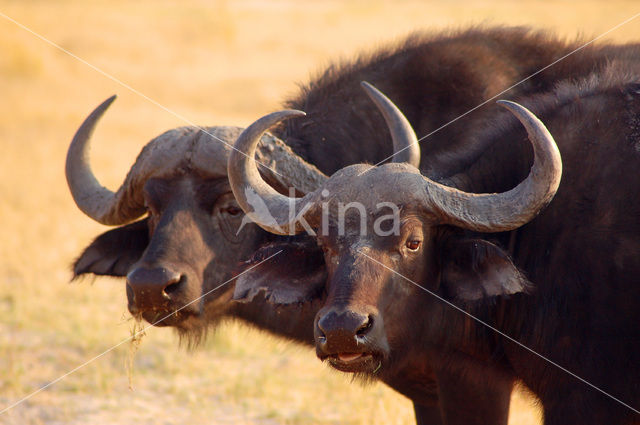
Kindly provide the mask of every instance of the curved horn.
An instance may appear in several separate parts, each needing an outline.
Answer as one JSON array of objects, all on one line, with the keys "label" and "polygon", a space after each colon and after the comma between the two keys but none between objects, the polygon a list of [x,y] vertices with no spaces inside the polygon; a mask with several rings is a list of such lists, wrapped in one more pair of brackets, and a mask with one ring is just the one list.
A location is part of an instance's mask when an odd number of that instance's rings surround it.
[{"label": "curved horn", "polygon": [[396,105],[381,92],[368,82],[362,80],[361,85],[382,114],[386,122],[391,134],[393,143],[393,162],[405,162],[418,168],[420,164],[420,149],[416,135],[410,123]]},{"label": "curved horn", "polygon": [[258,145],[255,159],[261,164],[264,165],[260,170],[267,179],[278,187],[285,188],[294,187],[296,191],[305,194],[313,191],[322,185],[329,178],[314,165],[309,163],[294,152],[291,148],[278,138],[272,135],[265,134],[262,138],[262,142]]},{"label": "curved horn", "polygon": [[511,190],[497,194],[472,194],[439,184],[425,177],[427,196],[426,202],[442,215],[445,223],[481,232],[496,232],[513,230],[532,220],[552,199],[558,188],[562,173],[562,164],[560,154],[553,138],[544,125],[533,113],[517,103],[508,101],[497,102],[515,115],[525,128],[534,150],[534,162],[527,178]]},{"label": "curved horn", "polygon": [[308,202],[315,192],[308,193],[304,198],[290,198],[277,192],[263,180],[258,171],[254,158],[257,145],[261,137],[269,128],[286,119],[305,115],[303,111],[291,110],[285,110],[266,115],[255,122],[242,132],[235,144],[234,150],[230,154],[228,164],[228,175],[231,187],[235,197],[240,206],[254,222],[267,231],[278,234],[289,234],[298,233],[304,230],[297,219],[312,205]]},{"label": "curved horn", "polygon": [[97,123],[115,99],[115,94],[103,102],[87,117],[75,134],[67,153],[65,172],[68,184],[73,198],[80,210],[93,219],[105,225],[118,225],[126,223],[139,217],[145,212],[144,205],[131,205],[124,201],[124,193],[126,189],[124,185],[115,193],[104,187],[97,180],[91,168],[89,160],[89,147],[92,134]]}]

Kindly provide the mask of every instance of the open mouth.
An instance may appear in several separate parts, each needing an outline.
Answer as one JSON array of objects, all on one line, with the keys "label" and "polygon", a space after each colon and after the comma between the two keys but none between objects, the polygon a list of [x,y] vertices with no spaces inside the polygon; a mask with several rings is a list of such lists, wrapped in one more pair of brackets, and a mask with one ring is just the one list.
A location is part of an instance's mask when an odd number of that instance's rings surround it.
[{"label": "open mouth", "polygon": [[363,353],[352,353],[354,354],[348,353],[340,353],[336,355],[336,358],[341,362],[345,363],[349,363],[365,356],[367,356]]},{"label": "open mouth", "polygon": [[327,356],[321,360],[327,360],[332,367],[343,372],[360,373],[375,373],[381,364],[380,357],[372,353],[362,353],[339,353]]}]

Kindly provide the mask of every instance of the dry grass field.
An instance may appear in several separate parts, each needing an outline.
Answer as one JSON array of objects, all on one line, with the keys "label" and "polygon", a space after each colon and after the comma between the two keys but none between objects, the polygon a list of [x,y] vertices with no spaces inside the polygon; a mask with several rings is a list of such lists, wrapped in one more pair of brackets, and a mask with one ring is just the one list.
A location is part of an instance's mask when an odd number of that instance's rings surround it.
[{"label": "dry grass field", "polygon": [[[63,172],[66,149],[77,126],[96,105],[114,92],[120,96],[98,128],[92,153],[93,164],[101,182],[117,188],[143,144],[166,129],[187,124],[180,117],[201,125],[244,125],[272,110],[303,81],[334,59],[345,58],[418,29],[436,30],[478,23],[528,24],[553,30],[569,37],[598,35],[640,11],[637,1],[455,1],[451,2],[355,0],[342,2],[248,1],[0,0],[0,273],[0,411],[127,338],[130,328],[123,282],[106,278],[70,283],[69,263],[92,238],[106,229],[78,212],[68,192]],[[382,385],[362,386],[320,364],[311,350],[291,345],[233,322],[209,337],[204,345],[191,352],[178,346],[178,338],[168,329],[148,329],[134,360],[133,389],[129,389],[126,365],[129,348],[125,343],[1,415],[0,424],[413,424],[411,403]],[[540,416],[534,400],[520,392],[514,394],[511,424],[539,424]],[[640,17],[607,36],[617,41],[640,40]],[[9,19],[14,20],[78,57],[81,61],[47,43]],[[136,89],[136,93],[113,79]]]}]

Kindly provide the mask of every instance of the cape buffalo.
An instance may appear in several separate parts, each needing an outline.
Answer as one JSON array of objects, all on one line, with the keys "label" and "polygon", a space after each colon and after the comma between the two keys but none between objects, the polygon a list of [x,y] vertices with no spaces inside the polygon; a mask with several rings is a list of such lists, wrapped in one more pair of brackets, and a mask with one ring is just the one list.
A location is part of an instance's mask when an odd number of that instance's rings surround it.
[{"label": "cape buffalo", "polygon": [[[250,224],[237,233],[244,219],[231,193],[225,171],[229,148],[213,139],[217,137],[232,142],[240,131],[228,128],[183,128],[172,130],[151,141],[142,151],[120,189],[114,193],[102,187],[94,177],[88,162],[89,137],[106,104],[93,114],[79,131],[70,148],[67,163],[67,176],[73,197],[80,209],[102,224],[120,226],[101,235],[87,247],[74,264],[75,277],[88,273],[127,277],[127,293],[130,311],[157,325],[169,325],[196,339],[210,325],[225,316],[238,316],[271,331],[313,343],[312,328],[292,319],[290,323],[257,302],[244,305],[229,304],[234,285],[212,290],[232,278],[239,262],[248,258],[264,243],[287,243]],[[416,130],[427,135],[504,89],[579,47],[579,43],[569,43],[522,28],[482,28],[441,35],[415,35],[395,46],[385,48],[351,62],[333,66],[306,85],[286,106],[305,110],[309,114],[272,131],[258,159],[278,172],[261,169],[268,182],[284,192],[293,185],[301,195],[318,187],[326,174],[358,161],[379,161],[390,155],[389,132],[378,112],[359,88],[359,82],[366,79],[381,88],[403,109]],[[487,104],[430,136],[422,148],[421,171],[433,177],[451,175],[469,163],[474,153],[457,146],[463,135],[495,107]],[[612,57],[621,59],[637,57],[638,46],[589,46],[513,88],[509,95],[549,90],[558,80],[602,69]],[[421,394],[432,400],[435,389],[429,368],[422,362],[407,373],[390,375],[393,387],[420,403]],[[469,157],[465,160],[451,161],[452,151]],[[304,312],[302,316],[312,322],[314,312]],[[508,394],[489,398],[505,400],[508,407]],[[202,294],[209,294],[195,304],[190,302]],[[320,171],[307,166],[314,163]]]},{"label": "cape buffalo", "polygon": [[[564,82],[556,90],[521,101],[543,119],[557,140],[562,159],[548,131],[536,117],[517,103],[504,104],[525,126],[534,151],[523,141],[528,138],[509,115],[498,114],[466,144],[478,155],[464,171],[438,183],[408,164],[352,165],[337,172],[315,191],[293,200],[272,190],[260,177],[248,159],[232,151],[228,164],[234,196],[244,210],[251,211],[248,192],[265,200],[275,224],[258,223],[265,229],[279,233],[301,233],[300,219],[305,218],[323,249],[327,273],[327,296],[314,324],[317,355],[339,370],[365,374],[392,373],[397,366],[427,358],[437,377],[444,412],[463,406],[452,391],[457,386],[498,383],[518,378],[542,400],[545,424],[640,424],[640,310],[636,305],[640,297],[640,178],[640,66],[615,62],[600,73],[576,83]],[[280,298],[293,302],[290,290],[304,280],[297,274],[295,281],[286,282],[286,271],[266,261],[263,273],[282,276],[274,286],[265,281],[256,289],[249,276],[241,276],[236,285],[238,299],[260,289],[275,304]],[[296,111],[282,111],[255,122],[238,138],[236,148],[251,155],[261,133]],[[380,214],[380,202],[396,204],[398,232],[382,234],[372,223]],[[364,205],[364,221],[357,207],[345,213],[344,203]],[[403,137],[415,141],[415,134],[409,130]],[[297,214],[285,213],[292,204]]]}]

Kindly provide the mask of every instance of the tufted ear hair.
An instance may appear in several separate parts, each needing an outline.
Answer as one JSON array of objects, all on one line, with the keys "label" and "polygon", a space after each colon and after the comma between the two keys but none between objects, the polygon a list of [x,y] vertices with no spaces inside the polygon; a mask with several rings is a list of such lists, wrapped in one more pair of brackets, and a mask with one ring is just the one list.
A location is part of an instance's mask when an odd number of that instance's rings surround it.
[{"label": "tufted ear hair", "polygon": [[310,302],[321,297],[324,291],[327,274],[322,251],[317,245],[314,239],[305,236],[302,240],[270,243],[257,250],[249,261],[243,263],[240,273],[244,270],[248,270],[237,278],[234,291],[233,300],[241,302],[251,302],[255,296],[260,295],[273,304],[282,305]]},{"label": "tufted ear hair", "polygon": [[139,260],[149,243],[148,218],[107,231],[96,238],[82,253],[75,261],[73,265],[73,280],[85,274],[105,275],[109,276],[124,277],[132,265]]},{"label": "tufted ear hair", "polygon": [[507,253],[497,246],[483,239],[454,239],[447,241],[441,252],[441,285],[449,298],[465,301],[476,301],[493,297],[509,295],[522,292],[526,293],[530,290],[531,284],[513,263]]}]

